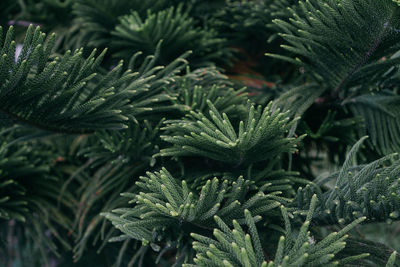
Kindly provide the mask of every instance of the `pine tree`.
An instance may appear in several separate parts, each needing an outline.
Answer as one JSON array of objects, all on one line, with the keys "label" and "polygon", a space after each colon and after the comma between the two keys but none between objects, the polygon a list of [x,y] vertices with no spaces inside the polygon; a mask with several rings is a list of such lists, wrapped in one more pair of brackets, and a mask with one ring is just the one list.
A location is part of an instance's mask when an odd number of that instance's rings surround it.
[{"label": "pine tree", "polygon": [[151,0],[142,1],[89,0],[22,0],[0,2],[0,266],[235,266],[239,267],[322,266],[400,266],[399,255],[400,243],[391,241],[400,217],[400,147],[399,96],[400,6],[397,0],[282,0],[183,1]]}]

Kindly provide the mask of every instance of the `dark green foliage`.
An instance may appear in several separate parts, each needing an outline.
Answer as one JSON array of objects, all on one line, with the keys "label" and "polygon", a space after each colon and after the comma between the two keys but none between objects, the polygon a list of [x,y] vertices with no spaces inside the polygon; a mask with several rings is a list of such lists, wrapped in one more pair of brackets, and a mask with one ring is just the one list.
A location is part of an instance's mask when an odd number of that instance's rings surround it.
[{"label": "dark green foliage", "polygon": [[[243,210],[251,210],[255,215],[262,214],[268,214],[272,210],[280,205],[275,194],[265,194],[261,192],[251,192],[251,182],[240,177],[233,182],[216,178],[206,181],[200,190],[193,188],[185,180],[179,181],[170,174],[165,168],[159,172],[147,173],[147,177],[140,177],[141,181],[135,183],[140,189],[140,193],[136,194],[127,193],[122,195],[131,199],[130,203],[135,203],[134,207],[117,209],[110,213],[102,214],[126,235],[115,238],[121,240],[128,238],[133,238],[148,243],[154,243],[153,248],[158,244],[165,241],[169,244],[173,244],[175,240],[186,240],[193,231],[211,231],[215,225],[213,216],[218,216],[228,222],[234,219],[244,224]],[[179,249],[185,244],[175,245]],[[256,221],[260,219],[259,215],[255,217]],[[180,230],[176,231],[177,225]]]},{"label": "dark green foliage", "polygon": [[17,9],[18,11],[18,3],[12,0],[5,0],[0,2],[0,26],[3,27],[7,25],[8,24],[8,20],[12,19],[12,16],[15,15],[16,11]]},{"label": "dark green foliage", "polygon": [[399,116],[400,112],[398,104],[400,99],[399,96],[389,91],[385,91],[377,94],[367,94],[352,98],[352,99],[345,103],[347,107],[351,110],[353,114],[364,119],[366,129],[359,135],[367,133],[371,134],[371,141],[373,146],[382,154],[390,153],[392,151],[400,151],[400,140],[398,139],[399,135],[400,125]]},{"label": "dark green foliage", "polygon": [[[95,58],[95,49],[87,59],[82,58],[82,50],[77,50],[71,54],[70,50],[61,58],[56,57],[51,62],[47,62],[54,44],[54,35],[44,44],[45,35],[37,28],[30,27],[26,35],[23,49],[18,59],[14,63],[15,43],[12,39],[13,27],[8,31],[4,43],[3,49],[1,81],[4,81],[0,93],[1,111],[15,120],[34,125],[45,130],[63,132],[78,133],[90,132],[96,129],[125,129],[127,121],[137,115],[156,108],[146,108],[147,104],[168,101],[169,96],[156,94],[161,86],[176,73],[179,65],[182,61],[178,59],[166,68],[154,67],[155,60],[151,57],[146,58],[138,73],[133,73],[129,70],[123,72],[121,63],[107,74],[99,75],[95,72],[101,62],[104,52],[99,57]],[[131,103],[131,99],[135,99],[135,104]],[[151,88],[153,92],[147,93]],[[134,64],[132,59],[130,66]],[[10,98],[16,100],[11,102]],[[101,118],[102,122],[97,121]]]},{"label": "dark green foliage", "polygon": [[[274,21],[284,32],[280,35],[289,43],[284,48],[294,53],[300,57],[297,61],[288,58],[286,59],[297,64],[304,65],[313,77],[327,85],[333,94],[337,94],[355,84],[362,82],[371,82],[371,78],[377,77],[398,63],[397,59],[389,59],[385,61],[379,61],[382,57],[387,56],[397,51],[400,35],[396,31],[400,21],[397,15],[400,10],[393,2],[385,0],[369,1],[346,0],[342,1],[325,1],[299,1],[300,8],[303,13],[298,15],[292,10],[295,14],[289,23],[281,20]],[[338,66],[337,62],[343,62]]]},{"label": "dark green foliage", "polygon": [[342,224],[351,221],[360,216],[365,216],[371,221],[384,221],[390,219],[397,219],[400,215],[397,208],[400,204],[398,195],[399,185],[399,161],[395,159],[391,165],[387,163],[397,154],[384,157],[366,165],[357,166],[352,166],[357,152],[365,138],[363,138],[355,145],[349,153],[340,171],[328,177],[328,178],[315,181],[317,185],[322,186],[330,180],[335,179],[336,183],[334,187],[322,193],[318,187],[308,186],[304,189],[300,189],[294,203],[301,210],[304,205],[307,206],[310,200],[310,192],[316,192],[320,201],[316,213],[316,219],[322,223],[334,223],[338,222]]},{"label": "dark green foliage", "polygon": [[146,1],[146,2],[135,0],[134,1],[130,0],[106,0],[96,1],[92,0],[88,1],[84,0],[75,0],[73,11],[77,17],[79,22],[83,28],[85,38],[90,46],[98,47],[102,47],[109,43],[110,33],[114,29],[118,22],[118,17],[129,13],[131,9],[136,10],[142,14],[148,9],[153,7],[156,11],[158,6],[160,6],[163,1],[154,0]]},{"label": "dark green foliage", "polygon": [[8,236],[8,240],[0,240],[0,260],[4,262],[13,262],[15,255],[7,255],[1,252],[3,250],[12,250],[13,246],[36,245],[38,260],[43,264],[48,262],[46,250],[50,249],[54,253],[58,254],[58,248],[70,249],[65,232],[73,225],[68,210],[75,206],[76,202],[71,192],[67,192],[62,200],[57,198],[60,192],[60,179],[54,170],[59,167],[53,149],[48,145],[35,142],[22,142],[12,145],[11,141],[21,136],[21,130],[16,127],[10,131],[1,131],[2,144],[0,146],[0,213],[1,235],[8,235],[4,231],[4,226],[8,224],[16,236]]},{"label": "dark green foliage", "polygon": [[72,11],[72,7],[75,0],[20,0],[12,2],[18,2],[21,10],[18,16],[11,21],[14,26],[21,26],[29,24],[30,22],[41,26],[41,30],[47,33],[57,32],[57,39],[53,47],[57,50],[64,46],[65,50],[63,51],[79,49],[80,45],[66,46],[63,45],[68,41],[70,32],[74,25],[71,23],[74,18]]},{"label": "dark green foliage", "polygon": [[[231,1],[223,8],[218,10],[217,14],[215,16],[215,22],[213,22],[213,26],[223,34],[233,43],[237,45],[249,45],[249,47],[266,45],[265,44],[271,33],[266,26],[270,21],[271,18],[269,9],[267,5],[269,1],[261,0],[263,1]],[[247,42],[251,42],[251,44],[245,43]],[[245,50],[251,52],[251,50]]]},{"label": "dark green foliage", "polygon": [[173,102],[181,107],[183,114],[191,113],[189,111],[198,111],[206,114],[209,109],[209,105],[207,104],[207,100],[211,101],[217,110],[232,116],[241,117],[246,111],[245,105],[247,98],[246,88],[235,90],[230,82],[227,78],[214,68],[208,67],[210,68],[201,68],[194,71],[189,71],[177,81],[171,92],[177,94],[177,98]]},{"label": "dark green foliage", "polygon": [[[255,223],[249,211],[245,209],[246,224],[250,234],[246,233],[240,225],[235,221],[233,221],[234,228],[232,231],[219,217],[215,216],[215,220],[221,230],[215,228],[214,233],[215,240],[202,236],[196,234],[192,234],[193,238],[198,241],[192,244],[197,253],[194,260],[197,265],[184,265],[188,267],[193,266],[244,266],[248,267],[253,266],[271,267],[278,266],[320,266],[324,265],[331,266],[342,266],[350,262],[358,261],[363,258],[368,257],[368,253],[340,259],[334,258],[337,253],[345,248],[348,235],[345,234],[366,218],[364,217],[356,220],[338,232],[333,232],[322,240],[317,243],[309,233],[310,221],[313,216],[317,200],[316,196],[314,195],[305,221],[296,236],[292,232],[289,216],[285,208],[282,207],[282,212],[285,223],[285,236],[281,236],[278,245],[274,260],[269,262],[265,261],[262,247]],[[394,260],[390,259],[388,264]]]},{"label": "dark green foliage", "polygon": [[270,111],[270,104],[263,111],[260,106],[256,108],[252,105],[248,105],[248,113],[244,121],[240,121],[238,126],[234,127],[225,113],[221,114],[209,100],[207,103],[210,109],[209,113],[211,120],[201,113],[191,112],[189,118],[178,121],[166,121],[167,125],[164,129],[174,134],[171,136],[162,136],[161,138],[170,143],[174,144],[174,147],[160,150],[160,156],[187,156],[198,155],[219,161],[226,162],[236,165],[236,167],[242,164],[249,164],[266,160],[270,160],[286,152],[292,153],[296,151],[295,145],[299,140],[292,138],[283,138],[295,121],[291,121],[282,113]]},{"label": "dark green foliage", "polygon": [[248,210],[244,210],[247,228],[248,227],[251,234],[246,234],[236,220],[233,221],[234,230],[231,231],[229,227],[218,216],[214,216],[214,219],[221,230],[215,229],[213,233],[217,240],[213,240],[206,237],[195,234],[191,236],[198,241],[193,242],[193,248],[198,252],[194,261],[197,265],[220,266],[235,266],[230,262],[234,261],[235,265],[246,266],[264,266],[267,264],[264,260],[263,253],[259,237],[255,225],[255,221]]},{"label": "dark green foliage", "polygon": [[[113,214],[103,214],[109,219],[121,230],[129,236],[142,241],[153,241],[152,236],[151,220],[156,219],[155,215],[158,214],[159,225],[154,225],[154,230],[159,230],[163,229],[167,226],[173,226],[175,221],[180,221],[180,224],[185,223],[191,223],[195,226],[207,229],[215,224],[212,218],[217,215],[229,221],[235,218],[243,220],[242,215],[244,209],[250,209],[256,214],[265,213],[279,205],[274,196],[264,195],[261,191],[252,197],[247,196],[251,186],[251,182],[240,177],[235,181],[231,183],[226,180],[221,181],[215,177],[213,180],[207,180],[204,185],[198,193],[192,191],[184,179],[179,183],[165,168],[159,172],[153,173],[147,173],[147,177],[140,177],[141,181],[136,183],[142,191],[137,195],[125,194],[126,197],[133,198],[137,206],[135,209],[118,209],[113,211]],[[152,217],[147,218],[147,214]],[[137,213],[140,209],[141,213]]]},{"label": "dark green foliage", "polygon": [[1,157],[2,159],[0,164],[1,176],[1,197],[0,217],[3,219],[9,219],[13,218],[19,221],[26,222],[26,217],[29,213],[27,198],[26,200],[25,197],[27,188],[23,186],[24,182],[29,182],[29,179],[40,181],[40,178],[48,175],[49,167],[40,157],[33,162],[29,162],[29,166],[28,164],[27,152],[33,148],[26,145],[15,147],[7,148],[7,141],[12,140],[12,135],[8,136],[5,133],[2,137],[4,140],[1,147]]},{"label": "dark green foliage", "polygon": [[67,26],[73,18],[72,13],[72,6],[75,0],[20,0],[21,12],[20,18],[22,18],[25,20],[43,24],[46,28],[48,26],[53,28]]},{"label": "dark green foliage", "polygon": [[[78,233],[76,237],[78,242],[74,249],[77,261],[81,258],[88,243],[91,237],[95,237],[95,243],[100,242],[102,247],[106,245],[106,241],[115,233],[105,222],[103,218],[99,216],[100,212],[108,211],[125,204],[125,200],[119,197],[120,192],[132,190],[135,186],[131,178],[154,164],[152,155],[156,149],[159,128],[160,124],[153,126],[148,122],[144,121],[144,128],[135,123],[131,123],[128,129],[119,132],[109,131],[104,131],[98,132],[86,142],[92,143],[78,152],[88,159],[85,165],[81,168],[70,178],[79,181],[79,188],[80,196],[79,200],[80,206],[75,215],[75,227]],[[62,188],[65,192],[72,181],[70,181]]]},{"label": "dark green foliage", "polygon": [[399,266],[398,248],[395,225],[382,231],[370,230],[378,223],[395,223],[400,219],[399,182],[400,123],[399,94],[400,8],[398,0],[184,0],[99,0],[26,0],[6,1],[0,3],[0,164],[0,265],[17,267],[56,266],[142,267],[147,266],[233,266],[237,267],[320,266]]},{"label": "dark green foliage", "polygon": [[195,21],[187,13],[182,10],[182,4],[176,8],[172,7],[155,13],[150,13],[143,19],[137,11],[133,11],[130,15],[122,16],[118,24],[112,34],[115,38],[111,45],[116,52],[114,56],[120,58],[129,58],[131,54],[137,51],[142,51],[146,54],[153,54],[158,43],[162,40],[162,57],[158,59],[162,64],[166,64],[188,50],[192,50],[193,54],[189,57],[191,65],[205,65],[214,62],[215,60],[229,56],[229,51],[223,46],[224,40],[216,36],[216,32],[212,30],[203,29],[196,27]]},{"label": "dark green foliage", "polygon": [[[398,124],[396,120],[399,114],[395,109],[391,110],[391,101],[384,101],[384,97],[370,94],[367,89],[382,91],[386,88],[378,88],[377,82],[391,78],[393,68],[400,64],[397,54],[393,55],[399,48],[400,35],[397,29],[400,24],[398,16],[400,9],[393,1],[382,0],[376,1],[361,1],[347,0],[345,1],[300,1],[299,6],[290,10],[294,15],[288,20],[277,19],[273,22],[280,28],[282,37],[288,43],[281,46],[296,56],[294,58],[284,55],[268,54],[273,57],[282,59],[305,68],[306,74],[316,81],[321,89],[317,91],[311,88],[307,90],[310,95],[307,102],[301,102],[305,109],[315,100],[324,93],[323,102],[328,104],[337,101],[348,103],[353,114],[362,117],[365,121],[367,132],[371,137],[373,147],[383,154],[398,150],[399,142],[397,138]],[[303,96],[293,90],[289,94]]]},{"label": "dark green foliage", "polygon": [[[128,98],[131,94],[130,90],[118,89],[112,86],[121,87],[130,74],[127,72],[121,75],[116,69],[104,78],[100,78],[97,83],[91,82],[96,75],[95,70],[101,61],[103,54],[95,59],[95,50],[87,60],[82,57],[81,51],[68,52],[61,58],[56,57],[52,61],[48,62],[55,39],[53,34],[45,43],[45,34],[41,32],[39,28],[35,29],[31,26],[28,30],[21,53],[17,59],[14,57],[16,44],[13,40],[13,27],[8,30],[5,38],[0,42],[3,46],[2,51],[0,80],[1,84],[0,93],[0,111],[15,120],[34,125],[45,130],[65,132],[86,132],[94,129],[115,128],[125,128],[124,123],[129,118],[120,114],[123,110],[128,110]],[[99,126],[97,118],[103,118],[103,123]]]}]

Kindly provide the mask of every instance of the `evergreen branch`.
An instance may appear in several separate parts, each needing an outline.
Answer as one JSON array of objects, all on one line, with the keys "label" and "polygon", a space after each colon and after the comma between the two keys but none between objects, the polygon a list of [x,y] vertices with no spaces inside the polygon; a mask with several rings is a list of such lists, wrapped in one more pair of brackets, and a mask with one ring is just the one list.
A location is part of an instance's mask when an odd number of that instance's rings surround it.
[{"label": "evergreen branch", "polygon": [[[21,54],[16,60],[14,56],[16,43],[12,40],[13,30],[12,26],[7,33],[3,48],[2,52],[3,56],[0,62],[0,79],[2,83],[0,90],[0,110],[14,120],[32,125],[39,128],[50,131],[69,133],[89,133],[101,129],[122,129],[127,127],[127,121],[143,113],[158,112],[157,106],[149,107],[147,106],[171,101],[171,96],[161,92],[164,86],[169,83],[187,62],[182,58],[178,58],[165,67],[155,66],[157,55],[146,57],[138,72],[132,74],[130,70],[122,72],[122,62],[105,75],[98,75],[94,72],[98,67],[106,51],[95,59],[95,49],[87,59],[82,58],[82,50],[77,50],[73,53],[68,51],[62,58],[55,58],[52,62],[47,63],[56,38],[52,35],[45,46],[44,39],[45,35],[37,28],[30,27],[27,32]],[[159,46],[155,52],[159,54]],[[165,110],[164,106],[158,109]],[[129,65],[134,67],[133,62]]]},{"label": "evergreen branch", "polygon": [[196,23],[188,14],[182,10],[183,6],[180,4],[177,8],[173,7],[154,13],[148,12],[145,20],[138,12],[134,11],[129,15],[121,16],[120,22],[112,33],[114,38],[111,44],[115,51],[114,56],[120,58],[127,58],[134,53],[138,51],[142,51],[146,54],[153,54],[157,44],[161,41],[163,42],[163,53],[159,60],[161,64],[166,64],[188,50],[192,50],[194,52],[190,57],[191,64],[198,65],[209,65],[217,59],[229,56],[229,50],[223,47],[225,40],[217,37],[216,32],[209,30],[196,27]]},{"label": "evergreen branch", "polygon": [[258,233],[253,220],[249,211],[245,210],[246,224],[250,233],[249,235],[236,221],[232,223],[235,229],[231,230],[218,216],[214,218],[220,228],[214,230],[214,235],[215,239],[210,239],[197,234],[191,234],[194,239],[193,246],[197,253],[194,261],[197,265],[186,264],[185,267],[198,266],[210,266],[214,267],[223,266],[263,267],[286,266],[320,266],[324,265],[331,266],[339,265],[350,262],[356,262],[364,258],[369,256],[369,254],[360,254],[355,256],[342,259],[335,259],[335,255],[346,247],[345,241],[348,237],[347,233],[357,225],[366,219],[365,217],[356,220],[342,229],[341,231],[332,233],[317,243],[309,232],[310,221],[313,216],[317,201],[317,197],[314,195],[305,221],[298,232],[297,236],[292,235],[291,226],[285,207],[281,207],[287,227],[286,232],[286,236],[281,236],[279,242],[274,260],[269,262],[265,261]]},{"label": "evergreen branch", "polygon": [[[290,118],[302,117],[309,107],[315,102],[318,97],[320,97],[324,90],[320,87],[315,84],[306,85],[293,88],[282,94],[278,98],[273,101],[273,110],[279,109],[283,112],[288,112]],[[296,122],[292,127],[288,135],[289,137],[294,135],[298,123]]]},{"label": "evergreen branch", "polygon": [[304,206],[307,206],[310,201],[310,194],[316,193],[320,201],[315,214],[316,220],[321,224],[334,224],[338,222],[342,224],[353,220],[361,216],[366,216],[369,221],[384,221],[388,219],[398,219],[400,216],[400,199],[397,193],[399,189],[399,184],[398,175],[400,174],[399,161],[397,160],[387,166],[388,161],[393,159],[397,154],[388,155],[371,163],[355,168],[351,168],[354,161],[355,154],[364,139],[361,139],[353,148],[349,154],[340,172],[335,174],[336,182],[336,186],[322,193],[321,189],[316,191],[316,187],[307,186],[304,189],[300,188],[296,198],[293,203],[296,205],[297,213],[301,214]]},{"label": "evergreen branch", "polygon": [[[0,64],[0,77],[2,85],[0,89],[0,95],[1,111],[17,121],[31,124],[42,129],[59,132],[76,133],[90,132],[100,128],[125,128],[124,124],[127,118],[119,113],[126,109],[128,103],[125,97],[130,94],[128,90],[119,92],[113,87],[109,88],[98,86],[91,86],[91,81],[96,75],[95,71],[103,56],[104,52],[97,58],[94,57],[96,50],[85,60],[82,56],[82,51],[68,52],[61,58],[56,58],[49,63],[48,62],[55,39],[53,34],[45,45],[45,36],[38,27],[34,30],[32,26],[27,31],[22,51],[19,57],[15,59],[15,44],[13,40],[13,26],[8,31],[5,39],[0,42],[3,46]],[[109,76],[117,79],[118,67]],[[102,114],[103,123],[99,124],[97,119]],[[126,72],[123,77],[130,76]],[[104,83],[104,79],[100,83]]]},{"label": "evergreen branch", "polygon": [[378,94],[367,94],[355,97],[345,101],[343,104],[350,109],[350,110],[355,116],[359,116],[364,120],[365,124],[364,133],[360,133],[360,135],[367,133],[371,136],[370,142],[373,147],[382,155],[395,152],[400,151],[400,139],[398,138],[400,135],[400,122],[399,118],[400,112],[398,105],[400,98],[392,93],[390,92],[382,92]]},{"label": "evergreen branch", "polygon": [[201,113],[190,112],[190,117],[181,120],[173,121],[166,121],[167,125],[164,129],[169,132],[173,132],[175,136],[170,136],[164,135],[160,137],[164,140],[175,145],[171,148],[162,149],[158,155],[163,156],[200,156],[210,158],[218,161],[236,164],[236,166],[273,159],[283,153],[287,152],[292,153],[296,151],[296,144],[299,140],[295,138],[283,138],[283,136],[295,122],[295,120],[289,121],[285,113],[279,113],[279,111],[271,112],[271,103],[262,112],[261,107],[256,108],[252,105],[248,105],[248,113],[245,120],[240,122],[238,127],[234,127],[226,114],[221,114],[209,100],[207,100],[211,120]]},{"label": "evergreen branch", "polygon": [[[338,2],[334,1],[323,2],[311,0],[299,2],[299,11],[292,9],[293,17],[288,22],[278,19],[273,21],[284,33],[280,34],[289,44],[282,47],[299,56],[303,66],[307,68],[317,81],[328,85],[334,99],[342,91],[361,81],[360,77],[363,77],[362,83],[373,82],[374,76],[369,77],[362,73],[365,69],[379,61],[382,57],[390,55],[398,50],[398,42],[400,35],[396,29],[400,26],[398,16],[400,8],[391,1],[382,0],[374,1],[347,0]],[[392,67],[398,65],[398,59],[375,71],[383,74]]]},{"label": "evergreen branch", "polygon": [[[65,234],[72,226],[72,222],[65,211],[72,208],[76,203],[73,196],[69,191],[57,204],[57,197],[60,192],[60,179],[54,175],[53,168],[57,168],[53,149],[48,145],[41,144],[36,142],[20,142],[10,146],[11,141],[17,138],[20,134],[18,128],[14,128],[13,130],[1,132],[0,157],[0,221],[2,228],[2,235],[11,234],[12,228],[16,231],[20,232],[20,238],[25,240],[26,243],[35,243],[37,247],[44,251],[49,250],[56,255],[59,255],[59,248],[70,249],[71,247]],[[41,253],[42,260],[48,259],[46,253]],[[7,248],[12,249],[12,244],[6,244]]]},{"label": "evergreen branch", "polygon": [[[372,54],[376,52],[377,48],[382,44],[383,39],[387,33],[388,29],[391,27],[392,21],[397,10],[393,8],[392,12],[389,14],[389,18],[383,23],[382,27],[379,31],[379,34],[377,35],[375,40],[373,40],[368,50],[365,54],[355,65],[352,69],[348,71],[347,76],[346,75],[333,91],[334,98],[336,98],[339,94],[344,85],[348,82],[357,71],[369,61]],[[392,67],[394,65],[392,65],[388,67]]]},{"label": "evergreen branch", "polygon": [[[157,143],[159,130],[161,122],[154,126],[149,121],[144,121],[142,126],[136,123],[130,123],[128,129],[117,131],[99,131],[85,140],[90,144],[79,151],[78,155],[83,155],[89,160],[84,168],[80,168],[63,186],[64,192],[74,179],[80,182],[79,188],[80,194],[79,203],[75,215],[76,246],[74,248],[74,254],[76,262],[84,256],[84,252],[91,239],[95,239],[94,243],[100,243],[100,251],[106,244],[110,236],[114,234],[115,229],[106,224],[105,218],[97,214],[114,209],[126,203],[125,198],[120,198],[120,192],[132,190],[135,188],[132,177],[136,176],[150,166],[156,164],[152,155]],[[93,172],[92,177],[88,174]],[[98,204],[103,202],[103,206]],[[64,197],[61,194],[59,198]]]},{"label": "evergreen branch", "polygon": [[177,97],[173,102],[184,114],[188,114],[191,111],[199,111],[203,113],[209,112],[209,108],[207,104],[207,100],[212,102],[216,109],[223,113],[233,116],[240,116],[246,114],[245,105],[247,98],[246,88],[235,90],[230,82],[227,78],[214,68],[201,68],[193,71],[190,71],[177,80],[172,88],[169,89],[171,94],[176,93]]},{"label": "evergreen branch", "polygon": [[[236,220],[241,223],[246,222],[242,212],[247,209],[256,214],[254,220],[260,220],[259,214],[269,213],[274,209],[279,206],[279,202],[275,200],[273,195],[265,194],[261,192],[254,194],[250,192],[251,182],[240,177],[235,182],[221,181],[216,178],[207,181],[198,193],[191,190],[185,179],[179,182],[164,168],[159,172],[147,173],[147,177],[140,177],[141,181],[135,183],[142,191],[138,194],[123,194],[131,199],[135,206],[131,208],[116,209],[102,215],[112,222],[115,227],[131,238],[149,242],[156,242],[153,236],[157,236],[157,240],[167,240],[174,236],[172,240],[181,235],[187,234],[185,230],[187,224],[191,225],[190,231],[196,228],[210,231],[215,224],[212,218],[216,215],[228,221]],[[181,231],[172,230],[178,225]]]},{"label": "evergreen branch", "polygon": [[151,0],[144,2],[137,0],[74,0],[73,12],[78,18],[79,23],[82,27],[81,31],[90,46],[95,47],[105,47],[110,43],[111,34],[118,22],[118,17],[128,14],[132,10],[138,11],[141,15],[145,15],[148,9],[152,9],[157,11],[166,6],[165,1],[159,0]]}]

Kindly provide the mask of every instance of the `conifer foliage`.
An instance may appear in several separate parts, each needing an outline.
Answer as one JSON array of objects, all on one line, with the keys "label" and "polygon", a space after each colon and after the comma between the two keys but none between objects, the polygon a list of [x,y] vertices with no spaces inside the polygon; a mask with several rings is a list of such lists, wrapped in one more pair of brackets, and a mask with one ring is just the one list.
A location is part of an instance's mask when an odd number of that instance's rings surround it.
[{"label": "conifer foliage", "polygon": [[323,266],[400,266],[399,243],[392,240],[397,231],[382,233],[399,227],[400,213],[400,115],[399,89],[400,79],[400,6],[397,0],[186,0],[117,0],[21,0],[0,2],[0,266],[135,266],[234,267]]}]

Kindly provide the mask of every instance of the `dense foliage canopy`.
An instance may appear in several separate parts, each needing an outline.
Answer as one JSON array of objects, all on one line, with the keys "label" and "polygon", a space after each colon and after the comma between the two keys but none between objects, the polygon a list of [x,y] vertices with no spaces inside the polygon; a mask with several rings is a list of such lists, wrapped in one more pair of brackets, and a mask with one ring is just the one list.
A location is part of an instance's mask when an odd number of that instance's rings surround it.
[{"label": "dense foliage canopy", "polygon": [[37,266],[139,266],[234,267],[323,266],[400,266],[399,250],[400,184],[400,0],[60,0],[1,0],[0,5],[0,266],[26,267]]}]

